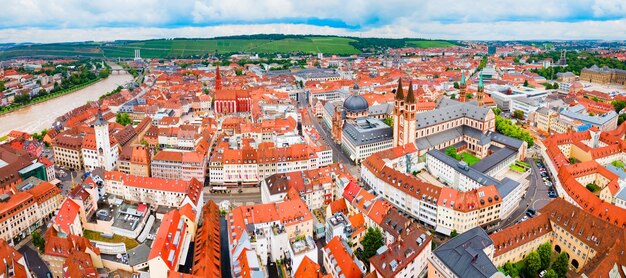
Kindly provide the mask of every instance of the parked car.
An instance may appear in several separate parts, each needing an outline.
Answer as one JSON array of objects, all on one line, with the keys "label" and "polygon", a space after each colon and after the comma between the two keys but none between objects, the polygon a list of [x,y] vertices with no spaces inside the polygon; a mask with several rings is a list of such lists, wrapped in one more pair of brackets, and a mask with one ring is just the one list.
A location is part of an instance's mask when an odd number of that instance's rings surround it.
[{"label": "parked car", "polygon": [[521,222],[528,220],[529,218],[526,214],[521,220]]},{"label": "parked car", "polygon": [[544,270],[539,273],[539,277],[542,278],[544,277],[547,271],[545,270]]},{"label": "parked car", "polygon": [[550,187],[551,185],[552,187],[552,182],[551,181],[547,181],[546,183],[545,181],[546,186]]},{"label": "parked car", "polygon": [[533,217],[536,215],[536,210],[531,208],[529,208],[526,212],[526,214],[527,216],[532,218]]},{"label": "parked car", "polygon": [[557,196],[555,192],[553,191],[548,191],[548,196],[551,198],[556,198]]}]

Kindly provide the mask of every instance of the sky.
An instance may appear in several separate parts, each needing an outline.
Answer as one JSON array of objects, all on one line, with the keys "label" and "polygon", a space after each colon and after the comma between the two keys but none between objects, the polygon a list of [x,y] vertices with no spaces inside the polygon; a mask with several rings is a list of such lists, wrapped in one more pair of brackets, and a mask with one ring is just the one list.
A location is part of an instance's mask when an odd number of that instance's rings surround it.
[{"label": "sky", "polygon": [[554,40],[587,39],[626,40],[626,0],[385,0],[144,0],[0,0],[0,7],[4,8],[0,16],[0,43],[13,42],[42,42],[134,40],[179,37],[208,38],[218,36],[267,33],[345,35],[361,37],[415,37],[431,39],[470,40]]}]

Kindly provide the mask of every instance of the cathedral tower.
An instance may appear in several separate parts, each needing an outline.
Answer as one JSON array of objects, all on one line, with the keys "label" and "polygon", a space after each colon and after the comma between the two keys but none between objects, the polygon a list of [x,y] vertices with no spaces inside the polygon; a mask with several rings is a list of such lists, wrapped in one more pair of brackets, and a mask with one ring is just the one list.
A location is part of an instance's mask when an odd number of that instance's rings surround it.
[{"label": "cathedral tower", "polygon": [[483,106],[484,104],[484,87],[483,82],[482,71],[480,74],[478,87],[477,90],[477,96],[476,94],[478,106]]},{"label": "cathedral tower", "polygon": [[412,81],[410,81],[409,86],[408,93],[405,99],[404,107],[403,116],[398,123],[398,128],[402,130],[402,137],[400,137],[401,141],[398,139],[398,145],[403,145],[415,142],[416,136],[416,116],[417,112],[416,107],[416,101],[413,90]]},{"label": "cathedral tower", "polygon": [[461,82],[459,88],[459,101],[461,102],[465,102],[466,100],[466,96],[467,92],[466,88],[467,88],[464,71],[462,69],[462,73]]},{"label": "cathedral tower", "polygon": [[115,166],[116,162],[113,151],[111,147],[108,124],[103,118],[102,114],[99,110],[96,122],[94,124],[95,137],[96,141],[96,145],[98,156],[98,165],[108,171],[112,170]]},{"label": "cathedral tower", "polygon": [[394,106],[392,118],[393,120],[393,145],[394,147],[398,146],[399,141],[400,137],[403,137],[402,130],[399,129],[399,124],[398,124],[403,116],[404,104],[404,96],[401,79],[399,79],[398,84],[398,88],[396,89]]}]

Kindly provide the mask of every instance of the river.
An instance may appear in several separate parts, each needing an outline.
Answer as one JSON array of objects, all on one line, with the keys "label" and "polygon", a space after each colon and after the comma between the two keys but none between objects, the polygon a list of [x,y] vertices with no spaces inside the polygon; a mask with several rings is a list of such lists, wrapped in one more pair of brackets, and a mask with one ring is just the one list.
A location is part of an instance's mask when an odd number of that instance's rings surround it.
[{"label": "river", "polygon": [[4,136],[12,130],[18,130],[30,133],[38,132],[51,127],[55,119],[69,111],[83,105],[89,101],[94,101],[99,99],[99,97],[132,80],[132,76],[124,71],[123,74],[112,74],[107,78],[94,84],[69,94],[64,95],[47,101],[29,106],[0,116],[0,136]]}]

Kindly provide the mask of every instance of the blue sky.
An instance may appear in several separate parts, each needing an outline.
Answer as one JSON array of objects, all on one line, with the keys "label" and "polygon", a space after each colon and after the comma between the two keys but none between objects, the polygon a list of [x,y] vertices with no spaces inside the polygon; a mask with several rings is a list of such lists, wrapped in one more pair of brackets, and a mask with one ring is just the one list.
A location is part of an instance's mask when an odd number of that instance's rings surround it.
[{"label": "blue sky", "polygon": [[342,0],[180,0],[172,1],[150,0],[117,0],[95,1],[73,0],[24,0],[18,1],[0,0],[3,11],[0,15],[0,42],[41,42],[159,38],[176,37],[210,37],[228,35],[268,33],[309,34],[327,34],[384,37],[415,37],[468,40],[555,39],[626,39],[626,0],[449,0]]}]

